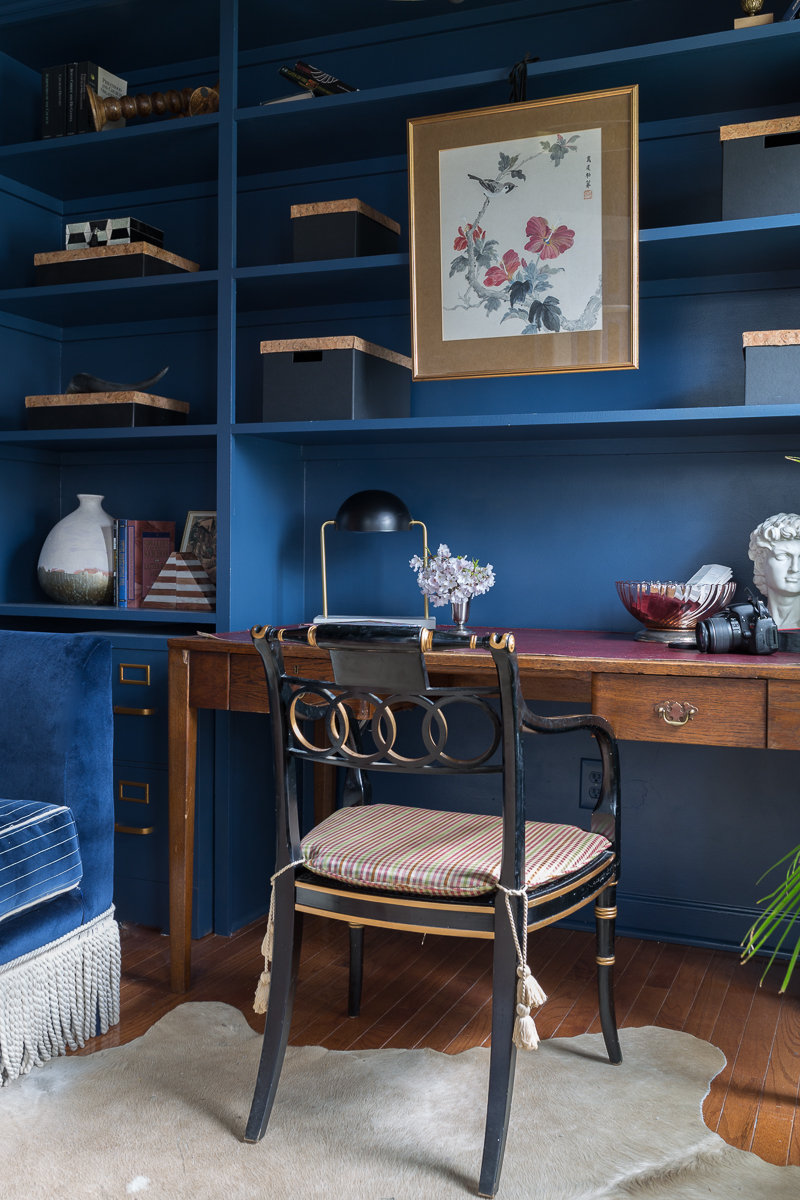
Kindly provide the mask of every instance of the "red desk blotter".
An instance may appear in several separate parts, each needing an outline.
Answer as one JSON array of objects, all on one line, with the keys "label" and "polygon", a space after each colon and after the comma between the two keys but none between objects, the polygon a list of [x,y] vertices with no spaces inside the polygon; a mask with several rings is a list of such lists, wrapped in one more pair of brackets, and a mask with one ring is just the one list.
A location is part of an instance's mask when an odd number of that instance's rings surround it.
[{"label": "red desk blotter", "polygon": [[215,586],[195,555],[175,551],[171,554],[141,605],[144,609],[177,609],[193,612],[215,612]]}]

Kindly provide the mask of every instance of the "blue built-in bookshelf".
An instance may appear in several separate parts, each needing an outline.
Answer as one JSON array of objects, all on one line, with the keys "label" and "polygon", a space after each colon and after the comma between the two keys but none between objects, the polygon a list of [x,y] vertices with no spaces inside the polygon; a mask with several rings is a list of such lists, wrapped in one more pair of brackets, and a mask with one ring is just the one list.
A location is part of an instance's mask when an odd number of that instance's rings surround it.
[{"label": "blue built-in bookshelf", "polygon": [[[312,618],[321,606],[317,530],[358,487],[390,487],[427,523],[431,538],[495,564],[498,585],[474,605],[481,624],[634,630],[613,589],[617,578],[684,578],[704,562],[728,562],[743,586],[751,581],[748,533],[764,516],[800,507],[800,469],[783,457],[800,451],[800,405],[744,407],[743,330],[796,327],[800,319],[800,214],[722,221],[720,125],[800,112],[800,21],[734,31],[735,0],[672,7],[647,0],[420,0],[313,0],[276,6],[251,0],[0,0],[0,607],[0,625],[25,629],[103,629],[130,653],[162,655],[166,636],[199,628],[193,615],[62,607],[48,602],[35,581],[39,549],[51,526],[75,506],[76,492],[102,492],[110,514],[183,521],[188,509],[218,509],[218,612],[200,625],[206,631]],[[411,416],[405,420],[265,424],[262,420],[260,340],[350,333],[406,354],[410,352],[406,119],[506,102],[509,68],[527,52],[541,59],[528,69],[529,99],[640,84],[640,369],[412,384]],[[628,929],[715,944],[734,942],[750,920],[757,875],[782,853],[796,771],[787,753],[625,745],[627,866],[622,885]],[[197,928],[229,931],[265,910],[270,857],[269,777],[251,742],[264,743],[261,716],[219,713],[205,724]],[[45,142],[38,139],[40,69],[88,57],[127,79],[133,93],[220,81],[220,113],[191,119],[134,121],[124,130]],[[166,248],[199,264],[198,274],[90,285],[35,287],[33,254],[61,248],[65,221],[130,214],[164,229]],[[186,428],[33,432],[25,429],[24,395],[59,392],[76,370],[120,380],[145,378],[168,364],[164,392],[191,405]],[[399,253],[378,258],[292,263],[290,205],[355,196],[400,222]],[[344,609],[388,614],[418,607],[405,536],[352,538],[330,535],[329,587]],[[548,815],[578,821],[579,758],[594,752],[578,742],[569,751],[537,746],[531,753],[533,811],[539,779],[547,779]],[[164,920],[165,883],[121,845],[121,914],[155,923]],[[291,90],[276,70],[301,57],[360,87],[356,93],[294,105],[261,106]],[[120,731],[119,762],[136,756]]]}]

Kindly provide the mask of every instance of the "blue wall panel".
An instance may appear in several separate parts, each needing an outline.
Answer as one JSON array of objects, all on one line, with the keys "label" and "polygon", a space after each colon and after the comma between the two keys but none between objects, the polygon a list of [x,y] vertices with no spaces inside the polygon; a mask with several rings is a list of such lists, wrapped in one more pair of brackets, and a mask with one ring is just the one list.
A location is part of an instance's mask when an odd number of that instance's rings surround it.
[{"label": "blue wall panel", "polygon": [[[26,461],[35,456],[0,446],[0,508],[5,513],[4,536],[0,541],[0,602],[34,602],[44,599],[36,578],[36,567],[42,545],[50,529],[60,519],[59,504],[60,482],[57,462]],[[41,456],[55,461],[54,454]]]},{"label": "blue wall panel", "polygon": [[[350,169],[346,178],[340,178],[341,170],[318,169],[313,172],[292,172],[288,182],[282,182],[281,173],[265,177],[263,187],[255,187],[255,177],[251,178],[239,195],[239,266],[252,266],[293,261],[293,239],[290,212],[291,205],[356,198],[399,223],[402,227],[397,251],[408,253],[408,185],[405,159],[396,157],[364,165],[362,171]],[[328,294],[328,300],[335,303],[335,291]]]},{"label": "blue wall panel", "polygon": [[303,470],[298,449],[249,438],[240,438],[235,444],[234,490],[231,509],[231,629],[248,628],[255,624],[275,624],[294,620],[303,606],[304,550],[303,503]]},{"label": "blue wall panel", "polygon": [[78,456],[79,461],[65,461],[61,471],[61,494],[62,516],[77,506],[76,496],[79,491],[105,495],[104,508],[114,516],[151,520],[175,520],[176,536],[180,539],[187,512],[193,509],[214,509],[216,504],[216,483],[213,457],[206,453],[186,451],[163,451],[159,462],[153,462],[153,455],[130,454],[131,461],[120,461],[120,456],[114,453]]},{"label": "blue wall panel", "polygon": [[[159,394],[189,403],[188,425],[214,423],[216,419],[216,392],[215,387],[216,343],[211,330],[175,331],[165,321],[161,330],[150,327],[143,333],[135,322],[127,327],[123,323],[126,302],[111,298],[110,303],[120,303],[121,324],[94,331],[90,337],[83,338],[76,332],[75,339],[63,342],[60,376],[53,378],[49,391],[63,391],[72,375],[78,372],[87,372],[114,382],[131,383],[146,379],[168,365],[170,371],[156,389]],[[148,314],[144,311],[135,314],[145,321]]]},{"label": "blue wall panel", "polygon": [[[560,2],[479,5],[456,12],[439,0],[424,13],[434,19],[413,21],[400,32],[389,27],[375,36],[346,32],[356,6],[337,4],[334,18],[327,4],[318,5],[313,25],[306,5],[301,13],[289,6],[282,13],[245,6],[242,17],[242,48],[284,41],[289,44],[277,47],[280,57],[268,50],[252,56],[263,61],[241,71],[240,104],[247,107],[291,92],[291,87],[277,76],[277,67],[307,54],[314,65],[320,65],[360,89],[498,67],[509,68],[527,52],[544,60],[570,55],[595,54],[607,49],[717,31],[731,25],[728,0],[707,0],[671,18],[649,0],[630,0],[620,3],[581,4],[576,15],[574,5]],[[381,21],[381,7],[363,4],[357,7],[366,28]],[[423,14],[398,13],[394,20],[409,19]],[[506,88],[498,89],[497,103],[505,100]]]},{"label": "blue wall panel", "polygon": [[0,381],[0,429],[26,429],[26,419],[24,403],[26,395],[47,394],[57,389],[61,348],[60,343],[52,338],[34,335],[0,323],[0,361],[3,365]]},{"label": "blue wall panel", "polygon": [[[497,453],[493,446],[452,448],[415,462],[413,454],[382,457],[379,447],[363,459],[346,456],[310,459],[307,464],[306,585],[304,618],[313,617],[320,605],[318,528],[349,494],[364,487],[384,487],[402,496],[416,517],[427,522],[432,549],[443,541],[455,552],[493,562],[498,576],[493,590],[473,602],[473,622],[496,626],[630,630],[640,628],[618,601],[613,583],[621,579],[686,579],[704,562],[730,564],[741,587],[752,586],[752,565],[746,556],[750,531],[776,511],[800,511],[800,469],[777,453],[601,453],[573,454],[565,447],[539,452]],[[414,580],[406,562],[418,545],[414,535],[350,535],[333,532],[331,538],[329,585],[339,611],[383,615],[416,610]]]},{"label": "blue wall panel", "polygon": [[9,288],[34,286],[36,278],[34,258],[35,253],[64,249],[63,219],[52,209],[33,203],[3,188],[0,192],[0,288]]}]

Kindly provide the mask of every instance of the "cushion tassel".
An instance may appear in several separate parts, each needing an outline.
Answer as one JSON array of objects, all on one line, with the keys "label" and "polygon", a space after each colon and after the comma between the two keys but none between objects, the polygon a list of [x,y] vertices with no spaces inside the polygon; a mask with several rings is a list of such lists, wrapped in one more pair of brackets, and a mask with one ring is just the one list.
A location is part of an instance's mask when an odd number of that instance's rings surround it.
[{"label": "cushion tassel", "polygon": [[518,959],[517,973],[518,979],[516,990],[516,1015],[512,1037],[513,1043],[519,1050],[534,1050],[538,1048],[539,1038],[534,1019],[530,1011],[532,1007],[538,1007],[546,1001],[546,995],[532,974],[527,964],[527,912],[523,935],[523,942],[520,946],[510,902],[510,896],[526,896],[527,889],[510,890],[498,885],[505,894],[505,902]]},{"label": "cushion tassel", "polygon": [[258,1014],[266,1013],[267,1009],[271,979],[273,939],[274,933],[274,906],[271,900],[267,929],[262,945],[261,950],[265,960],[265,966],[260,976],[253,1004],[254,1012]]},{"label": "cushion tassel", "polygon": [[303,865],[303,859],[288,864],[272,876],[270,881],[272,886],[267,928],[262,944],[261,951],[265,960],[264,969],[260,975],[253,1004],[255,1014],[263,1014],[267,1012],[271,980],[274,935],[275,881],[283,872],[299,865]]}]

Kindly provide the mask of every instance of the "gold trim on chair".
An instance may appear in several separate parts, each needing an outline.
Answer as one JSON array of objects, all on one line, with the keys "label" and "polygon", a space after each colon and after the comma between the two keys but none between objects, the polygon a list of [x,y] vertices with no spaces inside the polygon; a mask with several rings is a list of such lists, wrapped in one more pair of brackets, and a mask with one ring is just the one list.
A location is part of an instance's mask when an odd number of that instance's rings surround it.
[{"label": "gold trim on chair", "polygon": [[512,632],[507,632],[502,634],[492,633],[489,636],[489,643],[491,648],[496,649],[507,649],[509,653],[513,653],[515,649],[515,638]]},{"label": "gold trim on chair", "polygon": [[615,961],[615,956],[597,956],[596,961],[597,965],[602,966],[610,966],[614,965]]},{"label": "gold trim on chair", "polygon": [[599,919],[615,919],[617,916],[617,906],[605,908],[599,906],[595,906],[595,916]]}]

